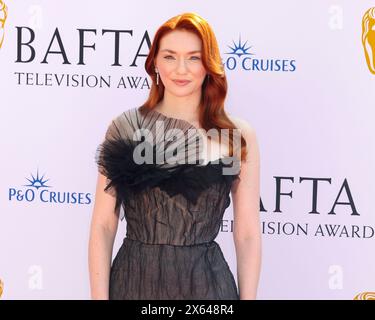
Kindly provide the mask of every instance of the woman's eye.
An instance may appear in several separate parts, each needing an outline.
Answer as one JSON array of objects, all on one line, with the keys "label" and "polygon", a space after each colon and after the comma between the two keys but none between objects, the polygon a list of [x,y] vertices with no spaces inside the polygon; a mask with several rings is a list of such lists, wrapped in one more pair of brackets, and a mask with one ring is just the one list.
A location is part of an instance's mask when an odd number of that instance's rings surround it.
[{"label": "woman's eye", "polygon": [[[164,56],[164,59],[170,60],[174,60],[175,58],[173,56],[169,55],[168,56]],[[200,60],[200,57],[196,56],[192,56],[191,55],[190,60],[196,60],[196,61]]]}]

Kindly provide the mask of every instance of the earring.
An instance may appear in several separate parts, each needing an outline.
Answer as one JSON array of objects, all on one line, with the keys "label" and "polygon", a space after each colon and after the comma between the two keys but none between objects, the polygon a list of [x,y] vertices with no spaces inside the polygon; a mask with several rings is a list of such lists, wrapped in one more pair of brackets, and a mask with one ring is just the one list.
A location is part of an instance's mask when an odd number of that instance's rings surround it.
[{"label": "earring", "polygon": [[159,74],[156,68],[155,67],[156,77],[156,84],[159,85]]}]

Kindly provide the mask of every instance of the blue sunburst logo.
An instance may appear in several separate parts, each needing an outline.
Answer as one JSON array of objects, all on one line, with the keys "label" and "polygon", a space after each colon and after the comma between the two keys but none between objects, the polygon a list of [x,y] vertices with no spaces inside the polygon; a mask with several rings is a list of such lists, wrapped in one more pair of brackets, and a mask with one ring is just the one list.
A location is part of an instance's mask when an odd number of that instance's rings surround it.
[{"label": "blue sunburst logo", "polygon": [[237,44],[232,40],[233,42],[234,47],[228,46],[232,51],[233,52],[228,52],[225,54],[234,54],[238,56],[239,58],[243,55],[256,55],[253,53],[247,51],[252,48],[252,46],[246,47],[247,43],[247,40],[243,45],[241,42],[241,36],[239,36],[239,40]]},{"label": "blue sunburst logo", "polygon": [[45,174],[41,177],[39,177],[39,172],[37,169],[37,174],[35,178],[33,174],[31,174],[31,178],[33,179],[25,178],[31,183],[28,185],[23,185],[26,186],[31,187],[35,187],[37,190],[42,187],[49,188],[51,187],[47,185],[46,186],[46,182],[50,180],[49,179],[45,180],[44,179]]}]

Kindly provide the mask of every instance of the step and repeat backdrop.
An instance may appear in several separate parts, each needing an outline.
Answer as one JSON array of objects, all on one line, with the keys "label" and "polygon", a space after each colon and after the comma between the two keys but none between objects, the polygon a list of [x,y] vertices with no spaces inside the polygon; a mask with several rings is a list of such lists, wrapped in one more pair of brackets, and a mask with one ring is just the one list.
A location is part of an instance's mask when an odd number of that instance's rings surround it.
[{"label": "step and repeat backdrop", "polygon": [[[275,1],[183,1],[163,0],[155,2],[113,1],[22,1],[0,0],[0,136],[1,158],[0,201],[0,295],[2,299],[89,299],[88,248],[89,229],[95,196],[97,173],[95,151],[112,119],[127,109],[142,105],[149,93],[151,80],[143,68],[152,39],[158,27],[169,18],[183,12],[195,12],[207,19],[217,36],[229,86],[226,108],[228,113],[247,120],[256,131],[261,155],[261,188],[260,211],[263,242],[262,268],[258,293],[258,299],[367,299],[375,289],[375,165],[375,2],[369,0],[353,1],[325,0],[300,2],[296,0]],[[233,232],[233,215],[231,205],[225,213],[217,240],[236,279],[237,274]],[[125,235],[127,223],[124,219],[119,225],[113,253],[114,257]]]}]

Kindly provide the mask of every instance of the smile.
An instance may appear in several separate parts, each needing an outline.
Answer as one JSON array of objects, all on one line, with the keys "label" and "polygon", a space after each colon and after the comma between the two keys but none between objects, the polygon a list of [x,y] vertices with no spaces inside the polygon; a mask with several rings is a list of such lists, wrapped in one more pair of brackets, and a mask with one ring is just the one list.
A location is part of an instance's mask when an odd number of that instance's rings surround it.
[{"label": "smile", "polygon": [[184,86],[188,84],[189,82],[190,84],[190,81],[184,80],[183,81],[177,80],[173,80],[173,82],[180,86]]}]

